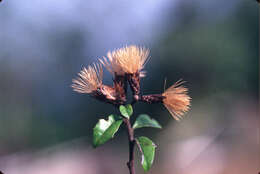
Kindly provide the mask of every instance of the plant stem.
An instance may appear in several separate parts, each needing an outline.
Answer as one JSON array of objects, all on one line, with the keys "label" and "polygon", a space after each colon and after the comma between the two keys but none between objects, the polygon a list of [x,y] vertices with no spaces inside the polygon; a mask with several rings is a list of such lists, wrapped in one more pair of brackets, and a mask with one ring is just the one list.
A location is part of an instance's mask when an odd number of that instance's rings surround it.
[{"label": "plant stem", "polygon": [[129,162],[128,160],[127,165],[129,169],[130,174],[135,174],[134,161],[134,149],[136,142],[134,136],[134,130],[131,125],[130,120],[126,118],[124,118],[124,122],[126,125],[128,134],[129,146]]}]

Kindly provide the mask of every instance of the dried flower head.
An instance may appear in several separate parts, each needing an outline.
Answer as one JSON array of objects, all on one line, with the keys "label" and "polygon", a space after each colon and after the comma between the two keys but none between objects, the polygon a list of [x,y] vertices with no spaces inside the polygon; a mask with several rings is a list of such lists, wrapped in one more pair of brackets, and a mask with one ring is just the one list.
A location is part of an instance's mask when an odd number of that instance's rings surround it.
[{"label": "dried flower head", "polygon": [[78,78],[72,80],[73,84],[72,85],[73,90],[80,93],[88,93],[90,94],[97,99],[104,102],[110,103],[116,105],[122,104],[125,100],[125,98],[121,97],[118,93],[117,88],[102,84],[103,70],[101,64],[93,64],[93,66],[88,66],[88,68],[83,68],[79,74],[78,72]]},{"label": "dried flower head", "polygon": [[73,79],[72,81],[73,83],[71,87],[72,87],[74,91],[81,93],[91,93],[95,91],[102,86],[102,82],[103,72],[102,66],[99,64],[93,64],[93,66],[88,66],[87,70],[84,66],[84,68],[78,74],[79,77],[77,79]]},{"label": "dried flower head", "polygon": [[161,95],[165,97],[163,100],[163,103],[165,106],[169,111],[173,117],[177,120],[179,120],[185,112],[189,110],[190,102],[191,98],[187,95],[188,89],[182,86],[181,86],[184,82],[179,80],[173,85],[169,88]]},{"label": "dried flower head", "polygon": [[140,72],[140,76],[144,76],[144,72],[140,71],[143,69],[146,62],[149,54],[149,50],[144,48],[138,47],[134,45],[132,45],[127,47],[121,48],[111,52],[108,52],[107,57],[102,60],[100,60],[103,65],[112,73],[116,73],[118,75],[124,75],[125,73],[130,74],[132,74]]}]

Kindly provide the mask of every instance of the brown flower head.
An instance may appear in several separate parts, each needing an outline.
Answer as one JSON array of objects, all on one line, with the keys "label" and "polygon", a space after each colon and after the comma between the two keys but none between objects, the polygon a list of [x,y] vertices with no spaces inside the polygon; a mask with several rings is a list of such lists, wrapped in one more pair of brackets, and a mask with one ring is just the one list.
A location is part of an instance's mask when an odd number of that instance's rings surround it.
[{"label": "brown flower head", "polygon": [[95,91],[102,86],[103,70],[100,64],[93,64],[93,66],[88,66],[88,68],[86,68],[84,67],[78,74],[79,77],[77,79],[73,79],[72,81],[73,83],[71,87],[72,87],[74,91],[81,93],[91,93]]},{"label": "brown flower head", "polygon": [[73,79],[72,82],[73,82],[72,87],[74,91],[81,93],[88,93],[90,94],[97,99],[104,102],[110,103],[116,105],[122,104],[124,102],[124,98],[120,98],[120,97],[115,87],[113,87],[106,85],[102,84],[103,70],[101,65],[99,64],[93,64],[93,66],[88,66],[88,68],[83,68],[83,70],[79,73],[78,74],[79,77],[77,79]]},{"label": "brown flower head", "polygon": [[178,120],[183,117],[182,116],[182,115],[189,110],[190,102],[191,98],[187,95],[188,89],[182,86],[181,86],[184,82],[179,80],[173,85],[169,88],[161,95],[165,97],[163,100],[163,103],[168,110],[175,119]]},{"label": "brown flower head", "polygon": [[132,45],[127,47],[121,48],[111,52],[108,52],[107,57],[102,60],[100,58],[101,63],[112,73],[116,73],[118,75],[131,74],[140,73],[141,76],[144,76],[144,72],[140,71],[143,69],[146,62],[149,54],[149,50],[144,48],[138,47],[134,45]]},{"label": "brown flower head", "polygon": [[[114,85],[117,91],[118,95],[121,100],[125,100],[126,96],[126,81],[127,79],[133,92],[134,98],[137,99],[140,92],[140,77],[145,77],[145,72],[141,70],[143,69],[148,57],[149,51],[148,49],[138,47],[134,45],[132,45],[127,47],[121,48],[111,52],[108,52],[107,56],[102,59],[100,59],[100,61],[108,70],[110,72],[115,75],[114,81]],[[127,78],[123,78],[121,77],[125,77],[126,74]]]}]

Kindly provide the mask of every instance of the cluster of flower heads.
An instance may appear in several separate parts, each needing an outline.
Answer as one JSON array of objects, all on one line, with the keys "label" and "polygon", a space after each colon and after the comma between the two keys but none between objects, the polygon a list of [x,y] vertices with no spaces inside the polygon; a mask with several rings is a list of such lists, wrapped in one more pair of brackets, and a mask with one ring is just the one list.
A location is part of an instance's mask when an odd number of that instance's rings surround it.
[{"label": "cluster of flower heads", "polygon": [[[188,89],[182,86],[183,81],[178,81],[165,91],[161,94],[141,95],[140,90],[140,78],[145,76],[144,67],[149,57],[149,50],[132,45],[127,47],[121,48],[111,52],[108,52],[107,57],[103,57],[103,59],[99,59],[99,63],[93,65],[83,69],[79,74],[78,72],[78,78],[72,80],[73,84],[72,85],[73,90],[80,93],[87,93],[100,100],[118,106],[126,102],[127,82],[132,90],[134,102],[140,101],[148,103],[163,103],[165,106],[176,120],[179,120],[185,112],[189,110],[190,102],[191,98],[187,95]],[[103,73],[102,64],[113,76],[113,86],[104,85],[102,82]]]}]

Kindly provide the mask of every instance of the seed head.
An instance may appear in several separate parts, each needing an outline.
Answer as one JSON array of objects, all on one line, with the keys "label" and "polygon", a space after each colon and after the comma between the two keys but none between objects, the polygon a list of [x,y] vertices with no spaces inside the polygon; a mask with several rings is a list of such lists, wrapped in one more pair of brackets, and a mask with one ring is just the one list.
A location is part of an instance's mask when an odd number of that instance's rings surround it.
[{"label": "seed head", "polygon": [[144,66],[148,59],[147,59],[149,54],[149,50],[144,48],[138,47],[134,45],[132,45],[127,47],[121,48],[111,52],[108,52],[107,57],[102,60],[100,58],[101,63],[112,73],[116,73],[117,75],[132,74],[141,72],[140,73],[141,76],[144,76],[144,72],[140,71],[144,68]]},{"label": "seed head", "polygon": [[93,66],[88,66],[87,70],[84,66],[84,68],[78,74],[79,77],[75,79],[72,80],[73,84],[70,86],[72,87],[74,91],[81,93],[91,93],[95,91],[102,86],[103,70],[101,65],[99,64],[93,64]]},{"label": "seed head", "polygon": [[165,97],[163,100],[163,103],[168,110],[175,119],[178,120],[183,117],[182,116],[182,115],[189,110],[190,102],[191,98],[187,95],[188,89],[182,86],[181,86],[184,82],[179,80],[173,85],[169,88],[161,95]]}]

